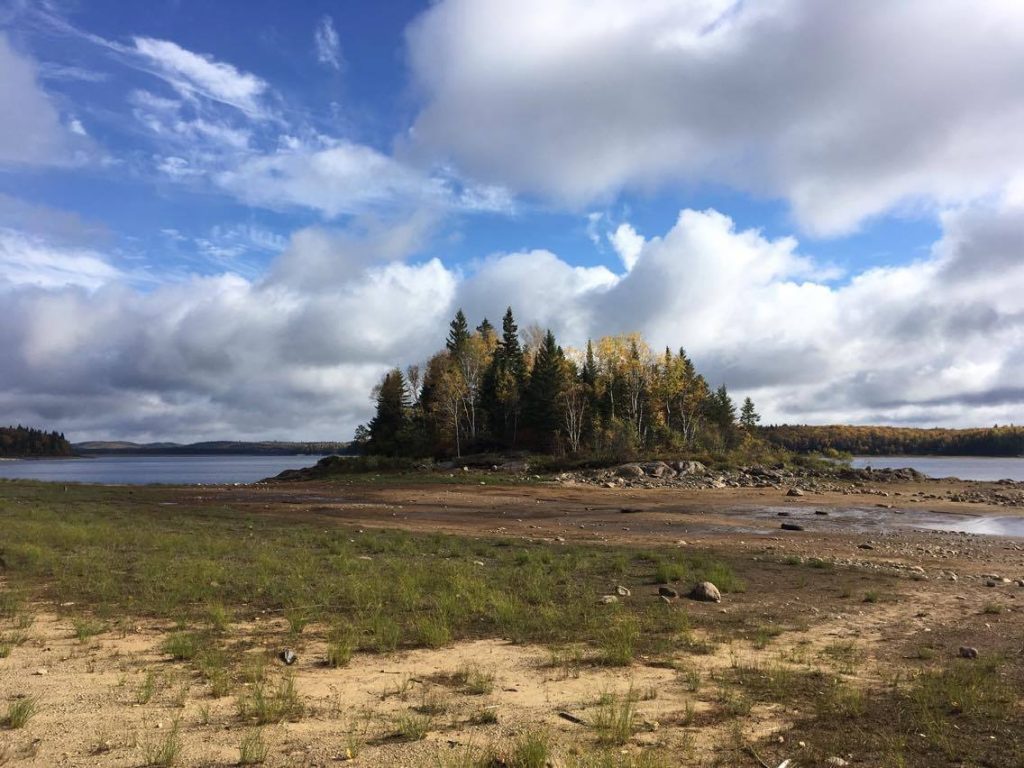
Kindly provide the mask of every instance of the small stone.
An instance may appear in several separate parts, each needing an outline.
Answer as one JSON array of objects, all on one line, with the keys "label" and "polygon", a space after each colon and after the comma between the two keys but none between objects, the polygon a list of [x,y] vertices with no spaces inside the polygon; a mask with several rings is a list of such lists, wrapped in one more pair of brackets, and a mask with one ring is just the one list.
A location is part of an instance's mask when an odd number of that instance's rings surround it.
[{"label": "small stone", "polygon": [[831,768],[844,768],[849,765],[848,761],[840,757],[836,756],[832,756],[825,761],[825,765]]},{"label": "small stone", "polygon": [[39,668],[39,669],[34,670],[33,675],[38,676],[45,676],[48,674],[48,670],[45,668]]},{"label": "small stone", "polygon": [[708,581],[704,581],[696,584],[690,592],[689,597],[695,600],[709,602],[721,602],[722,597],[720,591],[714,584]]},{"label": "small stone", "polygon": [[872,550],[875,548],[870,544],[866,543],[862,543],[858,545],[858,548],[862,550]]},{"label": "small stone", "polygon": [[967,659],[978,659],[979,653],[976,648],[968,646],[960,646],[958,653],[959,657]]},{"label": "small stone", "polygon": [[618,597],[615,595],[604,595],[599,599],[599,603],[606,605],[618,603]]},{"label": "small stone", "polygon": [[670,598],[670,599],[678,597],[678,593],[676,589],[666,586],[659,586],[658,592],[660,596]]},{"label": "small stone", "polygon": [[616,593],[620,596],[624,597],[631,596],[631,591],[624,586],[618,585],[616,588]]},{"label": "small stone", "polygon": [[294,650],[286,648],[278,654],[278,658],[285,664],[289,666],[294,664],[297,660],[297,655]]},{"label": "small stone", "polygon": [[673,602],[671,598],[664,595],[659,595],[659,599],[663,602],[667,604],[671,604]]},{"label": "small stone", "polygon": [[801,497],[806,495],[802,489],[795,487],[789,489],[786,495],[790,497]]},{"label": "small stone", "polygon": [[805,529],[801,525],[794,523],[785,522],[781,524],[780,528],[784,530],[795,531],[802,531]]}]

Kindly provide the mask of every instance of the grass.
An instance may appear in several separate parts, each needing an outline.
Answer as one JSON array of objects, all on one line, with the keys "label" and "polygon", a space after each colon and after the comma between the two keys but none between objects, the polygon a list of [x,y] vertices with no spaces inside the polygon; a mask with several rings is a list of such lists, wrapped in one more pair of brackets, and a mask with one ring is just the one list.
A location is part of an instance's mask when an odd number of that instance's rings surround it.
[{"label": "grass", "polygon": [[73,629],[75,636],[80,643],[85,643],[91,638],[105,631],[106,627],[102,622],[86,618],[81,618],[73,620]]},{"label": "grass", "polygon": [[156,689],[157,681],[157,675],[150,669],[146,674],[136,693],[135,700],[138,704],[143,705],[149,703],[152,699]]},{"label": "grass", "polygon": [[425,739],[433,724],[433,718],[429,715],[408,713],[400,716],[396,722],[395,729],[391,735],[391,739],[402,741],[419,741]]},{"label": "grass", "polygon": [[634,692],[631,688],[626,695],[621,697],[611,696],[603,697],[596,712],[591,719],[591,725],[597,733],[598,744],[619,746],[627,743],[634,733],[637,716]]},{"label": "grass", "polygon": [[176,719],[170,730],[164,738],[149,744],[144,751],[145,766],[156,768],[165,768],[176,765],[181,757],[182,749],[180,734],[180,724]]},{"label": "grass", "polygon": [[[645,601],[627,601],[611,610],[595,605],[610,581],[638,589],[652,582],[660,566],[688,580],[712,580],[723,592],[742,590],[742,582],[723,561],[703,553],[681,553],[671,549],[607,548],[598,545],[531,542],[368,530],[359,535],[346,526],[267,515],[185,499],[171,489],[140,487],[127,494],[123,489],[69,485],[66,493],[39,482],[4,482],[0,515],[10,589],[0,592],[0,612],[13,615],[21,609],[24,597],[74,605],[97,616],[179,618],[182,626],[164,648],[175,660],[193,661],[233,622],[246,622],[264,614],[285,618],[293,633],[346,616],[353,650],[386,653],[405,648],[442,647],[457,640],[490,637],[553,645],[580,643],[598,646],[609,663],[626,664],[637,654],[656,652],[677,629],[684,611],[653,610]],[[108,568],[109,552],[117,552],[119,568]],[[347,654],[341,647],[334,655],[341,663]],[[172,514],[160,501],[175,500]]]},{"label": "grass", "polygon": [[240,717],[260,725],[300,720],[304,714],[305,708],[299,696],[293,676],[286,676],[280,680],[276,688],[271,688],[267,681],[260,681],[252,684],[249,689],[239,697],[237,706]]},{"label": "grass", "polygon": [[203,645],[203,639],[198,633],[190,632],[174,632],[162,644],[161,649],[175,661],[191,661],[198,656]]},{"label": "grass", "polygon": [[11,729],[18,729],[23,728],[38,711],[38,703],[36,697],[24,697],[15,700],[9,704],[6,716],[1,720],[4,726]]},{"label": "grass", "polygon": [[238,764],[243,766],[262,765],[266,760],[269,754],[269,747],[263,738],[262,729],[253,729],[244,735],[239,745],[239,751],[240,755]]}]

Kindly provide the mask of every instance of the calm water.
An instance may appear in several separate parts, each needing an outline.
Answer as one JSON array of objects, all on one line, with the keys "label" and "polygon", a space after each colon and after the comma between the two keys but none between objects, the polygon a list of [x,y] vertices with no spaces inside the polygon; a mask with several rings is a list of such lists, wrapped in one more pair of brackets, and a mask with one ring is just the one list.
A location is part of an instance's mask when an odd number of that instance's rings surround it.
[{"label": "calm water", "polygon": [[308,455],[290,456],[101,456],[83,459],[49,459],[0,461],[0,478],[13,478],[65,482],[140,484],[154,483],[193,484],[245,483],[257,481],[277,474],[283,470],[312,466],[321,457]]},{"label": "calm water", "polygon": [[933,457],[899,456],[892,457],[858,456],[853,459],[852,465],[856,468],[870,466],[877,469],[910,467],[932,477],[955,477],[965,480],[982,480],[991,481],[1005,479],[1024,481],[1024,458]]}]

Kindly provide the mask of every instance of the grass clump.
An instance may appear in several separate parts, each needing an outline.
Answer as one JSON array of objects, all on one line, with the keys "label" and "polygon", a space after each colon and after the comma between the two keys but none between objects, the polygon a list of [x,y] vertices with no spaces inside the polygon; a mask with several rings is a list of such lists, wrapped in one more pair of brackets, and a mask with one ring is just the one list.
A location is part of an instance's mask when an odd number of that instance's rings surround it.
[{"label": "grass clump", "polygon": [[175,661],[191,661],[198,656],[203,645],[202,637],[198,633],[181,631],[173,633],[165,640],[161,646],[162,651],[167,654]]},{"label": "grass clump", "polygon": [[637,647],[640,636],[640,628],[639,623],[633,616],[623,616],[611,624],[605,631],[601,639],[600,654],[600,663],[609,666],[627,666],[632,663],[637,651]]},{"label": "grass clump", "polygon": [[3,725],[11,729],[19,729],[24,727],[28,722],[38,711],[38,700],[34,697],[23,697],[17,699],[9,704],[6,716],[3,719]]},{"label": "grass clump", "polygon": [[180,724],[176,719],[170,730],[164,738],[148,745],[145,749],[144,754],[145,766],[155,768],[165,768],[176,765],[181,757],[182,747],[180,736]]},{"label": "grass clump", "polygon": [[73,620],[73,629],[75,636],[80,643],[85,643],[91,638],[103,632],[106,628],[103,623],[92,619],[82,618]]},{"label": "grass clump", "polygon": [[267,682],[262,680],[255,683],[238,699],[238,713],[243,719],[253,721],[259,725],[300,720],[304,714],[305,709],[300,697],[293,677],[287,676],[280,680],[276,688],[270,688]]},{"label": "grass clump", "polygon": [[597,733],[598,743],[604,745],[622,745],[628,742],[633,735],[637,716],[635,698],[632,688],[624,697],[608,696],[602,697],[599,707],[591,720],[591,724]]},{"label": "grass clump", "polygon": [[250,731],[243,737],[239,745],[239,751],[240,755],[238,764],[242,766],[261,765],[265,762],[269,754],[269,746],[263,738],[262,729],[257,728]]},{"label": "grass clump", "polygon": [[398,718],[392,738],[401,741],[419,741],[425,739],[434,721],[430,715],[409,713],[403,715]]}]

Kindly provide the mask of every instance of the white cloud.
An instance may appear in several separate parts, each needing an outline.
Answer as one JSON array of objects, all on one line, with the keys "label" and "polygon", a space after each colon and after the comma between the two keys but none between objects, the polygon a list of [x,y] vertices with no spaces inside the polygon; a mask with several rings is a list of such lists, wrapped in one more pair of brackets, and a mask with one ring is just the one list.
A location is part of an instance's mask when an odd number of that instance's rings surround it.
[{"label": "white cloud", "polygon": [[36,81],[35,65],[29,58],[14,51],[4,34],[0,31],[0,116],[0,166],[65,164],[71,155],[67,131],[62,127],[58,111]]},{"label": "white cloud", "polygon": [[638,234],[630,224],[626,223],[619,225],[614,232],[609,235],[610,242],[622,261],[627,271],[631,270],[636,263],[645,243],[644,238]]},{"label": "white cloud", "polygon": [[0,228],[0,295],[13,288],[28,286],[46,288],[57,288],[72,286],[93,290],[111,282],[125,278],[124,273],[112,265],[100,254],[91,250],[54,246],[43,239],[9,229]]},{"label": "white cloud", "polygon": [[319,62],[338,71],[342,70],[342,62],[340,41],[331,16],[325,15],[319,21],[314,31],[314,41]]},{"label": "white cloud", "polygon": [[[342,233],[315,229],[298,232],[261,280],[231,275],[192,277],[143,292],[131,288],[94,252],[63,251],[59,259],[40,241],[5,239],[0,271],[8,280],[4,296],[5,322],[0,328],[0,356],[9,361],[0,405],[14,418],[51,424],[78,435],[191,438],[220,436],[346,437],[370,412],[369,388],[388,366],[422,360],[442,344],[447,322],[460,305],[475,323],[487,315],[494,323],[511,303],[522,328],[534,323],[552,327],[563,344],[576,346],[600,334],[641,331],[655,348],[684,346],[715,385],[724,381],[737,396],[752,395],[768,421],[897,422],[958,425],[1018,421],[1024,391],[1024,262],[1011,257],[1024,236],[1020,209],[994,208],[951,212],[943,218],[945,233],[925,259],[901,266],[869,269],[838,286],[821,281],[814,261],[800,254],[793,238],[769,239],[755,230],[738,231],[728,217],[714,211],[683,211],[669,232],[645,238],[630,272],[619,276],[604,268],[574,267],[548,250],[492,255],[460,270],[435,259],[411,262],[409,255],[422,250],[430,218]],[[26,262],[37,265],[34,278],[18,271]]]},{"label": "white cloud", "polygon": [[968,4],[954,0],[910,0],[900,3],[822,3],[817,0],[772,0],[768,2],[637,0],[525,0],[514,5],[498,0],[442,0],[424,13],[408,30],[411,66],[425,103],[410,135],[420,146],[449,155],[465,174],[576,206],[612,197],[622,190],[693,181],[724,183],[757,194],[788,199],[802,228],[818,234],[839,234],[857,227],[865,218],[895,210],[942,207],[1024,189],[1024,103],[1019,96],[1019,74],[1024,66],[1024,4],[1013,0]]},{"label": "white cloud", "polygon": [[188,50],[171,41],[142,37],[134,37],[134,51],[154,68],[154,72],[168,83],[183,97],[190,98],[198,95],[236,108],[254,118],[266,116],[266,110],[262,98],[268,88],[267,83],[255,75],[241,71],[232,65]]}]

